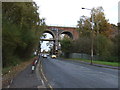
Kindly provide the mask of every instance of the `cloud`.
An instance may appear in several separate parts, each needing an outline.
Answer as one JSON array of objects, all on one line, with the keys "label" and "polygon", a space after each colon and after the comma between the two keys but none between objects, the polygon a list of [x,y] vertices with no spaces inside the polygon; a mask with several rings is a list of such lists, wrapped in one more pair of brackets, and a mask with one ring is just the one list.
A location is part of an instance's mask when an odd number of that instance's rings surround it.
[{"label": "cloud", "polygon": [[50,25],[51,24],[65,25],[67,26],[74,25],[74,26],[76,25],[78,20],[79,20],[80,16],[84,15],[86,16],[90,16],[90,11],[84,10],[81,9],[81,7],[91,8],[101,6],[103,7],[105,15],[107,16],[105,17],[111,21],[109,22],[116,24],[118,20],[117,19],[116,17],[118,17],[117,12],[118,6],[117,8],[118,4],[118,1],[120,0],[33,0],[38,4],[36,5],[40,6],[39,11],[40,13],[40,17],[45,17],[46,19],[46,23]]},{"label": "cloud", "polygon": [[[118,19],[118,1],[120,0],[34,0],[37,4],[39,6],[39,10],[38,12],[40,13],[40,17],[42,17],[46,18],[46,24],[49,25],[67,26],[76,26],[77,24],[78,19],[79,21],[80,16],[84,15],[86,16],[90,16],[90,11],[86,10],[85,10],[80,9],[83,7],[87,8],[91,8],[101,6],[103,7],[106,18],[107,19],[109,19],[109,22],[117,25]],[[41,47],[43,48],[41,49],[49,50],[49,47],[47,46],[46,45],[47,42],[44,42]],[[120,22],[120,19],[119,20]]]}]

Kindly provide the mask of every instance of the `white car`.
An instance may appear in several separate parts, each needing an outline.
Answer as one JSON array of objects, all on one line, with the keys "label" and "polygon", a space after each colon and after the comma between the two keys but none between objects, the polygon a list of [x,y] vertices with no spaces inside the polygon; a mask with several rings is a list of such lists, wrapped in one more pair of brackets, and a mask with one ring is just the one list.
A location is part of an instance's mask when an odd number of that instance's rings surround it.
[{"label": "white car", "polygon": [[56,58],[56,55],[53,55],[50,57],[55,58]]},{"label": "white car", "polygon": [[44,53],[43,58],[47,58],[47,55],[45,54]]}]

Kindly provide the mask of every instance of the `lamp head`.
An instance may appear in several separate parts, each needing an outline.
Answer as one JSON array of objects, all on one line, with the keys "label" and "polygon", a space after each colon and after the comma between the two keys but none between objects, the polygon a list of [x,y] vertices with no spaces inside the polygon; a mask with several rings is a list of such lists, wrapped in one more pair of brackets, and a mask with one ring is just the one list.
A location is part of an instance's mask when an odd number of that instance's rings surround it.
[{"label": "lamp head", "polygon": [[81,8],[84,9],[86,8]]}]

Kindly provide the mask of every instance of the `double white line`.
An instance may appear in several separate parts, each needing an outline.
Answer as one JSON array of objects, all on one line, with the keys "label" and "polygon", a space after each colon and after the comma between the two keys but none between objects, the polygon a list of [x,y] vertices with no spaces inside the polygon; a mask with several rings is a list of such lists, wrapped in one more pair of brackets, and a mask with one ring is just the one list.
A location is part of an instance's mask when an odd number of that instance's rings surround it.
[{"label": "double white line", "polygon": [[[43,77],[46,82],[49,82],[48,81],[44,73],[43,72],[43,67],[41,62],[40,66],[41,64],[41,68],[40,69]],[[48,87],[49,86],[51,90],[53,90],[53,87],[48,83]],[[42,81],[42,83],[45,87],[45,84],[43,80],[41,79]]]}]

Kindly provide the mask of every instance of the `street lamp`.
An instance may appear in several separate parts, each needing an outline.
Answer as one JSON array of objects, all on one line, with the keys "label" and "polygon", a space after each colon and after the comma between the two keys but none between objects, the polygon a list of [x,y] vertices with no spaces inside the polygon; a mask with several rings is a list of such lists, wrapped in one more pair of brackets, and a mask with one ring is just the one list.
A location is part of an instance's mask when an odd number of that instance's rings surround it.
[{"label": "street lamp", "polygon": [[93,43],[94,42],[93,38],[94,40],[93,35],[93,28],[94,30],[93,26],[94,22],[93,13],[93,9],[83,8],[82,9],[90,10],[92,14],[92,35],[91,39],[92,37],[91,46],[91,64],[92,66],[93,56]]}]

